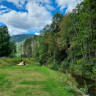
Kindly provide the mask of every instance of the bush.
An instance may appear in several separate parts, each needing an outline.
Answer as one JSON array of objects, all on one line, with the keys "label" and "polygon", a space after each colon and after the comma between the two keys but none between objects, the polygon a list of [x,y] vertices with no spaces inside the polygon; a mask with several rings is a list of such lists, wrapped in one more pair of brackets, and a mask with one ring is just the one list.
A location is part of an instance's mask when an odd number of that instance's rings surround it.
[{"label": "bush", "polygon": [[68,64],[67,60],[63,60],[65,61],[62,61],[61,66],[61,70],[64,71],[69,69],[69,62]]},{"label": "bush", "polygon": [[19,64],[21,61],[22,60],[24,60],[27,64],[31,65],[29,64],[37,64],[37,62],[35,62],[33,58],[21,58],[23,59],[19,58],[0,58],[0,66],[11,66]]},{"label": "bush", "polygon": [[54,56],[50,56],[52,57],[49,57],[47,63],[50,64],[54,61]]},{"label": "bush", "polygon": [[54,70],[58,70],[59,66],[57,62],[54,60],[53,63],[52,63],[50,68]]}]

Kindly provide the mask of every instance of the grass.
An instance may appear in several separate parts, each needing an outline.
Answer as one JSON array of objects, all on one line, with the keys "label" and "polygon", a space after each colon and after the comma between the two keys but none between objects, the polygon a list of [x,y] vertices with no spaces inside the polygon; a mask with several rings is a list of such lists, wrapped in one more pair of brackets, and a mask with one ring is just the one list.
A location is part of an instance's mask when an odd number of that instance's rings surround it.
[{"label": "grass", "polygon": [[43,66],[43,67],[36,65],[21,66],[17,66],[16,65],[12,66],[8,66],[2,67],[0,69],[0,96],[76,96],[72,88],[69,86],[61,82],[60,83],[61,77],[66,78],[66,75],[60,73],[55,71],[51,70],[50,69]]},{"label": "grass", "polygon": [[39,63],[35,62],[36,61],[32,58],[27,59],[29,58],[0,58],[0,67],[8,66],[12,66],[11,67],[20,63],[21,61],[21,59],[30,65],[34,64],[38,64]]}]

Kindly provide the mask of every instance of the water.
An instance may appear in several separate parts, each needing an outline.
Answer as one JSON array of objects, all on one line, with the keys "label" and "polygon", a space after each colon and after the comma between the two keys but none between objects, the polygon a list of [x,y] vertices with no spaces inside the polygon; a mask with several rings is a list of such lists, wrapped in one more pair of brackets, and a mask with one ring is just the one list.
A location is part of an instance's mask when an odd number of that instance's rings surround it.
[{"label": "water", "polygon": [[78,84],[78,88],[84,88],[85,84],[88,88],[88,94],[91,94],[88,96],[96,96],[96,81],[94,80],[89,79],[82,76],[73,75],[73,76],[76,80]]}]

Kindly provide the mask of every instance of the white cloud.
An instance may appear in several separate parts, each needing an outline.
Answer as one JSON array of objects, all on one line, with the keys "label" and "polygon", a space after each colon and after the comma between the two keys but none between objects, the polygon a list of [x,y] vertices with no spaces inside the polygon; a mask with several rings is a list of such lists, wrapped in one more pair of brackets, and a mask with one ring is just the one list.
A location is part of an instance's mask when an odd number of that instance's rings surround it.
[{"label": "white cloud", "polygon": [[52,6],[48,5],[47,5],[46,6],[47,9],[52,11],[56,9]]},{"label": "white cloud", "polygon": [[[5,12],[10,12],[12,10],[4,6],[2,6],[1,5],[0,10],[0,15],[7,13]],[[3,7],[4,9],[5,10],[1,10]]]},{"label": "white cloud", "polygon": [[[18,12],[14,10],[10,10],[9,12],[5,13],[4,12],[6,11],[2,10],[4,11],[3,14],[0,14],[0,22],[2,22],[7,25],[9,31],[11,35],[19,34],[24,33],[26,33],[28,30],[33,29],[31,30],[37,29],[35,30],[40,30],[46,25],[51,23],[51,19],[52,17],[50,11],[49,12],[45,6],[43,6],[43,4],[37,2],[41,2],[46,4],[47,5],[49,4],[50,6],[50,4],[49,0],[28,0],[28,3],[26,5],[26,10],[29,12]],[[18,3],[19,1],[22,2],[20,6],[23,5],[25,0],[7,0],[8,2],[12,2],[16,5],[18,6]],[[8,11],[8,8],[7,9]]]},{"label": "white cloud", "polygon": [[39,35],[41,34],[36,32],[35,35]]},{"label": "white cloud", "polygon": [[50,4],[51,2],[51,0],[5,0],[5,1],[10,2],[11,2],[18,7],[23,7],[23,6],[25,3],[25,1],[28,2],[30,2],[28,1],[35,3],[33,2],[40,4]]},{"label": "white cloud", "polygon": [[2,5],[1,4],[0,9],[4,8],[8,8],[7,7]]},{"label": "white cloud", "polygon": [[27,32],[28,31],[23,29],[17,28],[9,25],[7,26],[10,33],[10,35],[22,34]]},{"label": "white cloud", "polygon": [[56,0],[56,2],[60,8],[60,10],[62,10],[67,7],[68,8],[67,11],[71,11],[75,8],[77,4],[81,3],[83,0]]},{"label": "white cloud", "polygon": [[18,7],[24,7],[22,6],[26,3],[24,2],[28,0],[6,0],[4,1],[11,2]]}]

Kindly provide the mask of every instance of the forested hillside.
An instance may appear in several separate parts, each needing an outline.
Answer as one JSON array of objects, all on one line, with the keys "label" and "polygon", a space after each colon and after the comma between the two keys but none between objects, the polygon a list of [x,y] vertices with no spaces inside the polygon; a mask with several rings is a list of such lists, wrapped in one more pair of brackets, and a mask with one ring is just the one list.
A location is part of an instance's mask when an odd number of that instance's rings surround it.
[{"label": "forested hillside", "polygon": [[11,36],[10,41],[14,41],[13,40],[16,42],[21,42],[31,37],[33,37],[33,34],[18,34],[20,35],[15,35]]}]

